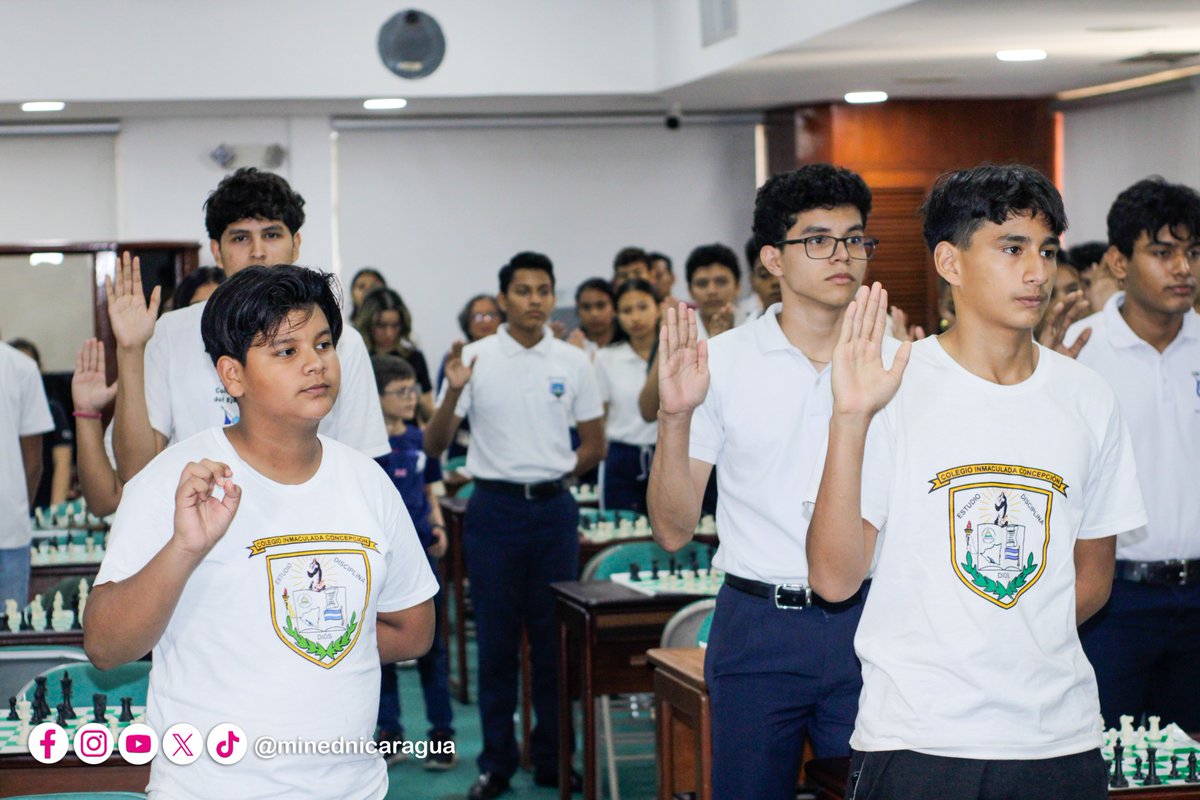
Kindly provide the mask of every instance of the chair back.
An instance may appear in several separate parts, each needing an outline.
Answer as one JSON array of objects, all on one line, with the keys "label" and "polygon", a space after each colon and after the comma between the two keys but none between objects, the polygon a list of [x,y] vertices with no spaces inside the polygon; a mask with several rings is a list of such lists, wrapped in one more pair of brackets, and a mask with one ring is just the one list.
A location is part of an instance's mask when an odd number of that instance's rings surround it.
[{"label": "chair back", "polygon": [[475,486],[475,482],[472,480],[461,486],[455,494],[456,497],[466,500],[470,498],[473,493]]},{"label": "chair back", "polygon": [[[145,706],[151,665],[149,661],[137,661],[121,665],[110,670],[102,671],[87,663],[74,663],[57,666],[42,673],[46,678],[48,694],[52,698],[59,698],[61,678],[65,674],[69,674],[72,681],[72,703],[80,708],[90,703],[93,694],[100,693],[107,695],[109,705],[119,705],[119,698],[131,696],[134,706]],[[31,701],[36,687],[32,678],[21,691],[20,696]]]},{"label": "chair back", "polygon": [[716,603],[715,598],[706,598],[689,604],[674,614],[665,626],[659,645],[664,648],[694,647],[699,644],[699,634],[703,628],[707,641],[707,629],[711,622],[711,616]]},{"label": "chair back", "polygon": [[589,560],[582,570],[581,580],[604,580],[614,573],[628,572],[631,564],[637,564],[642,571],[648,572],[653,561],[657,561],[660,570],[666,571],[672,558],[682,567],[690,568],[692,555],[695,554],[697,565],[701,568],[707,568],[709,561],[707,546],[694,542],[690,542],[675,553],[669,553],[654,542],[638,542],[634,541],[615,544],[603,549]]}]

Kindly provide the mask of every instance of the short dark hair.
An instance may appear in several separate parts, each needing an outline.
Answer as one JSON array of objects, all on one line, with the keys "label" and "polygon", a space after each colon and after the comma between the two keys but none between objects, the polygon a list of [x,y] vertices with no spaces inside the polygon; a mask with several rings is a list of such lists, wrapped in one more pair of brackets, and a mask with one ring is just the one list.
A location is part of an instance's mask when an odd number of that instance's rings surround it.
[{"label": "short dark hair", "polygon": [[737,257],[732,249],[720,242],[696,247],[688,256],[685,267],[686,279],[690,286],[694,273],[700,268],[715,264],[719,264],[730,270],[733,274],[735,281],[740,281],[741,273]]},{"label": "short dark hair", "polygon": [[293,235],[301,228],[305,219],[303,208],[305,202],[301,195],[293,191],[287,181],[277,174],[260,171],[253,167],[244,167],[225,177],[204,202],[206,228],[210,239],[219,241],[228,225],[243,219],[281,220]]},{"label": "short dark hair", "polygon": [[369,275],[375,277],[379,282],[381,287],[387,287],[387,282],[383,275],[376,269],[372,267],[363,267],[356,272],[347,286],[351,291],[351,299],[352,305],[350,317],[352,320],[357,317],[359,309],[357,304],[353,304],[353,287],[360,277],[364,275]]},{"label": "short dark hair", "polygon": [[[1101,261],[1108,247],[1106,243],[1098,241],[1091,241],[1073,247],[1066,251],[1064,260],[1080,270],[1086,270]],[[1061,264],[1063,259],[1059,259]]]},{"label": "short dark hair", "polygon": [[[632,278],[623,282],[616,288],[613,299],[614,310],[622,297],[630,292],[639,291],[648,294],[653,298],[656,304],[660,301],[658,294],[651,282],[647,280],[638,278]],[[614,319],[614,335],[609,345],[617,344],[629,340],[628,335],[621,326],[618,319]]]},{"label": "short dark hair", "polygon": [[408,361],[398,356],[386,354],[377,354],[370,358],[378,393],[382,395],[388,385],[397,380],[415,380],[415,371]]},{"label": "short dark hair", "polygon": [[175,289],[173,296],[173,307],[177,309],[184,308],[190,305],[197,290],[203,286],[212,284],[219,285],[225,282],[227,275],[220,267],[200,267],[193,270],[183,277]]},{"label": "short dark hair", "polygon": [[507,264],[503,266],[499,272],[499,288],[501,293],[506,293],[516,271],[520,269],[529,269],[542,271],[549,275],[552,289],[556,286],[552,263],[548,257],[540,253],[529,251],[523,251],[514,255]]},{"label": "short dark hair", "polygon": [[1200,239],[1200,197],[1194,189],[1185,185],[1168,183],[1162,176],[1153,176],[1137,182],[1119,194],[1108,212],[1107,219],[1108,242],[1127,257],[1132,255],[1135,242],[1144,231],[1153,241],[1163,227],[1167,227],[1173,237],[1184,239],[1182,229],[1186,230],[1191,239]]},{"label": "short dark hair", "polygon": [[382,287],[373,290],[366,295],[352,323],[362,336],[370,352],[374,351],[374,341],[372,335],[372,328],[376,323],[380,314],[386,311],[397,311],[399,315],[399,329],[396,342],[403,350],[407,350],[407,344],[412,332],[412,318],[409,310],[400,295],[392,289]]},{"label": "short dark hair", "polygon": [[656,261],[663,261],[666,263],[668,271],[673,274],[673,263],[671,258],[662,252],[653,251],[647,253],[648,264],[652,265]]},{"label": "short dark hair", "polygon": [[640,262],[645,263],[649,268],[650,262],[648,254],[644,249],[633,246],[629,246],[620,249],[614,258],[613,265],[614,272],[621,267],[634,263]]},{"label": "short dark hair", "polygon": [[469,326],[471,319],[471,310],[474,304],[481,300],[487,300],[491,302],[495,310],[501,321],[503,321],[505,317],[504,313],[495,297],[489,294],[482,293],[473,296],[466,302],[459,314],[457,320],[461,330],[465,336],[470,337]]},{"label": "short dark hair", "polygon": [[614,288],[610,282],[602,278],[596,277],[585,279],[577,288],[574,297],[577,306],[580,301],[581,296],[584,291],[590,290],[602,292],[608,297],[615,309],[616,296],[619,292],[614,293]]},{"label": "short dark hair", "polygon": [[250,347],[273,340],[290,313],[297,311],[312,313],[315,306],[326,316],[335,347],[341,336],[343,327],[339,304],[336,278],[333,274],[300,266],[282,265],[267,267],[255,265],[239,271],[216,290],[204,308],[201,321],[201,331],[205,349],[215,365],[221,356],[228,356],[244,364]]},{"label": "short dark hair", "polygon": [[973,235],[986,220],[1000,226],[1013,215],[1042,216],[1054,234],[1059,237],[1066,230],[1068,223],[1060,192],[1047,177],[1032,167],[1017,164],[1005,165],[982,164],[976,167],[945,173],[939,177],[922,205],[923,233],[928,248],[932,252],[939,242],[946,241],[960,248],[968,247]]},{"label": "short dark hair", "polygon": [[9,340],[8,345],[20,351],[35,361],[40,369],[41,365],[40,351],[33,342],[25,338],[19,337]]},{"label": "short dark hair", "polygon": [[863,179],[851,170],[823,163],[806,165],[795,170],[771,176],[756,193],[753,222],[753,230],[756,254],[763,246],[773,245],[787,238],[787,232],[794,226],[799,215],[813,209],[831,209],[846,205],[854,206],[860,213],[865,226],[872,204],[872,194]]}]

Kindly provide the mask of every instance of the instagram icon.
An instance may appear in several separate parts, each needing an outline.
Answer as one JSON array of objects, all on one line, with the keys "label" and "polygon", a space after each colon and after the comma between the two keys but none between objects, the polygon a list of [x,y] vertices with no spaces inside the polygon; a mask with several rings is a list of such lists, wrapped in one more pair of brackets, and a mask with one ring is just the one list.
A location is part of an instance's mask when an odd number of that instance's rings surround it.
[{"label": "instagram icon", "polygon": [[114,744],[113,737],[107,727],[98,723],[89,723],[79,728],[74,737],[74,749],[77,757],[86,764],[97,764],[105,762],[113,752]]}]

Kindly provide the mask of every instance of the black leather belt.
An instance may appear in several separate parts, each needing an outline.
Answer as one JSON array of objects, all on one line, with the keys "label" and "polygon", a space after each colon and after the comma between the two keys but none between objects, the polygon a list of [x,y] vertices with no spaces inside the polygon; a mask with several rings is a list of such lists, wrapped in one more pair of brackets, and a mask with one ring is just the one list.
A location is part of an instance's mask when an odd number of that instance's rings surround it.
[{"label": "black leather belt", "polygon": [[519,483],[487,479],[475,478],[476,488],[482,488],[522,498],[526,500],[539,500],[552,498],[567,490],[566,482],[561,479],[536,483]]},{"label": "black leather belt", "polygon": [[842,611],[862,603],[862,588],[851,597],[843,601],[835,603],[829,602],[814,593],[811,588],[802,584],[787,584],[775,585],[740,577],[727,573],[723,582],[731,588],[758,597],[773,601],[776,607],[782,609],[802,609],[815,606],[827,611]]},{"label": "black leather belt", "polygon": [[1116,561],[1115,574],[1116,579],[1155,585],[1182,586],[1200,582],[1200,560],[1186,560],[1178,559],[1159,561],[1132,561],[1120,560]]}]

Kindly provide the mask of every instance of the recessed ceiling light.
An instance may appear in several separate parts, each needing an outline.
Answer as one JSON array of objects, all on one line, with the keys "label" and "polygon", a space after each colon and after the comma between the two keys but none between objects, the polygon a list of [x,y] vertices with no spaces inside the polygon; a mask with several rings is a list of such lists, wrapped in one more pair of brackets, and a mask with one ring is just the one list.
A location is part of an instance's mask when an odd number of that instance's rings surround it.
[{"label": "recessed ceiling light", "polygon": [[882,91],[860,91],[845,93],[844,98],[845,102],[853,104],[859,104],[878,103],[886,101],[888,97],[887,93]]},{"label": "recessed ceiling light", "polygon": [[59,101],[40,101],[36,102],[28,102],[22,103],[21,107],[22,111],[29,112],[55,112],[64,110],[66,103]]},{"label": "recessed ceiling light", "polygon": [[64,257],[63,253],[57,252],[43,252],[39,253],[32,253],[29,258],[30,266],[38,266],[39,264],[60,265],[64,262]]},{"label": "recessed ceiling light", "polygon": [[1038,61],[1046,59],[1047,55],[1046,51],[1038,49],[1019,49],[1015,50],[1003,50],[995,52],[998,60],[1011,62],[1032,61]]},{"label": "recessed ceiling light", "polygon": [[364,109],[371,110],[390,110],[401,109],[407,106],[407,100],[400,98],[376,98],[364,101],[363,105]]}]

